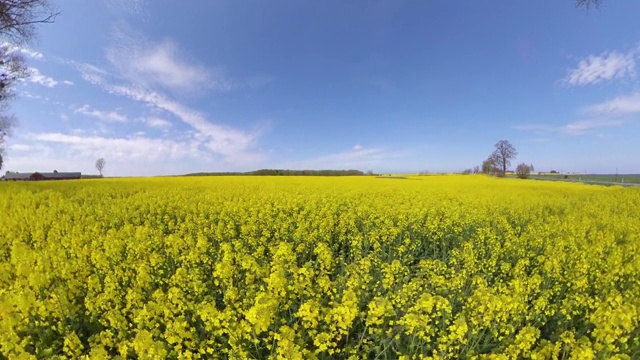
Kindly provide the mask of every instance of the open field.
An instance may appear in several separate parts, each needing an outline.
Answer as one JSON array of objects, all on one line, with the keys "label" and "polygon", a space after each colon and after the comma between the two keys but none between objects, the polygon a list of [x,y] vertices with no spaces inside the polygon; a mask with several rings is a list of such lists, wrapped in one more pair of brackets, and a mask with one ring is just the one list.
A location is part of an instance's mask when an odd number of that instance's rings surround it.
[{"label": "open field", "polygon": [[72,358],[189,359],[208,358],[349,359],[471,358],[480,354],[500,358],[638,358],[640,349],[640,189],[583,185],[574,183],[493,178],[482,176],[427,176],[390,180],[373,177],[246,177],[239,176],[92,180],[86,181],[0,183],[0,358]]},{"label": "open field", "polygon": [[586,183],[609,185],[640,185],[640,174],[621,174],[617,175],[613,174],[599,175],[595,174],[579,175],[539,175],[531,174],[532,179],[561,181],[580,182]]}]

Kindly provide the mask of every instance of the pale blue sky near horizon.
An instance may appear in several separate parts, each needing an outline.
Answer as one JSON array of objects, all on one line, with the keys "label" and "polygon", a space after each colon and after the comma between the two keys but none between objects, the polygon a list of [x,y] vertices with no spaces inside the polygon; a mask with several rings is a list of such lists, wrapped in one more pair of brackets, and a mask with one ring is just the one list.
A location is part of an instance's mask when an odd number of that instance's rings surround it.
[{"label": "pale blue sky near horizon", "polygon": [[106,158],[106,176],[165,175],[207,171],[245,171],[266,168],[313,169],[356,169],[380,172],[453,172],[480,165],[500,139],[508,139],[520,152],[511,167],[525,161],[541,171],[604,173],[640,173],[640,79],[638,75],[640,59],[640,0],[605,0],[599,9],[575,8],[573,0],[509,1],[301,1],[297,0],[243,1],[53,0],[62,13],[54,24],[38,26],[38,40],[23,51],[31,68],[32,78],[19,84],[11,107],[21,123],[7,140],[4,171],[79,171],[96,174],[95,159]]}]

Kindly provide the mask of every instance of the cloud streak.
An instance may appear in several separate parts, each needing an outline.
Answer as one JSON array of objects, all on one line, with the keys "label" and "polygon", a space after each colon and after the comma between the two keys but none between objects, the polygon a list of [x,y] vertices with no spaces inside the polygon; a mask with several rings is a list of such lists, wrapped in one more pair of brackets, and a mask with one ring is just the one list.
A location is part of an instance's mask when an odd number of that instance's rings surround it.
[{"label": "cloud streak", "polygon": [[560,82],[564,85],[569,87],[574,86],[580,86],[597,84],[615,79],[619,79],[627,77],[634,77],[637,73],[635,72],[637,52],[633,51],[625,54],[615,51],[605,52],[597,56],[591,55],[579,62],[577,68],[568,71],[567,76]]},{"label": "cloud streak", "polygon": [[567,124],[559,128],[559,131],[565,134],[570,135],[581,135],[586,133],[591,130],[601,128],[614,127],[618,127],[629,122],[622,119],[610,119],[604,118],[602,119],[592,119],[576,121]]},{"label": "cloud streak", "polygon": [[115,174],[126,176],[164,175],[193,172],[194,166],[205,171],[220,168],[221,164],[197,146],[193,140],[193,136],[180,136],[174,140],[147,137],[141,132],[127,137],[92,135],[80,130],[69,133],[51,132],[24,135],[8,145],[14,155],[7,159],[7,169],[14,171],[51,171],[55,169],[62,171],[81,171],[85,173],[94,173],[95,158],[103,157],[107,159],[107,174]]},{"label": "cloud streak", "polygon": [[105,0],[106,3],[112,8],[123,12],[130,15],[135,15],[139,16],[144,14],[145,9],[146,5],[146,0]]},{"label": "cloud streak", "polygon": [[224,73],[220,68],[209,68],[187,60],[184,50],[180,49],[177,44],[168,39],[156,43],[146,40],[141,36],[131,35],[130,32],[118,31],[115,44],[109,47],[106,52],[107,59],[120,75],[127,81],[146,88],[155,88],[159,87],[167,91],[186,91],[191,93],[203,89],[212,89],[222,91],[227,91],[233,89],[235,85]]},{"label": "cloud streak", "polygon": [[115,160],[132,160],[159,161],[165,159],[178,159],[186,157],[199,157],[203,155],[195,146],[186,141],[182,142],[164,139],[156,139],[137,136],[126,138],[113,137],[91,136],[72,135],[59,133],[41,133],[33,136],[34,140],[47,143],[61,144],[74,151],[79,155],[87,157],[105,157]]},{"label": "cloud streak", "polygon": [[7,42],[3,42],[0,46],[7,54],[18,52],[30,58],[42,60],[44,57],[42,53],[38,52],[26,47],[20,47],[13,44]]},{"label": "cloud streak", "polygon": [[592,114],[599,114],[617,116],[622,116],[640,113],[640,92],[638,92],[633,94],[624,96],[620,96],[610,100],[597,104],[585,107],[582,111]]},{"label": "cloud streak", "polygon": [[[255,145],[260,134],[243,131],[232,127],[216,124],[209,122],[204,114],[180,103],[159,92],[148,88],[149,83],[140,85],[134,83],[129,85],[118,83],[113,78],[122,78],[121,74],[111,75],[108,71],[90,64],[76,63],[68,60],[79,72],[84,80],[99,87],[112,94],[126,97],[137,102],[143,103],[151,108],[169,113],[176,117],[196,131],[193,141],[212,152],[223,156],[227,162],[255,164],[264,159],[263,155],[253,152],[252,149]],[[135,77],[124,76],[124,78],[134,79]]]},{"label": "cloud streak", "polygon": [[108,85],[104,87],[112,93],[119,95],[125,96],[148,105],[168,112],[174,115],[193,128],[198,131],[197,138],[205,147],[214,152],[232,158],[237,154],[241,153],[247,150],[255,143],[257,135],[248,133],[229,127],[215,124],[208,122],[203,114],[197,111],[191,109],[156,92],[149,92],[131,87],[115,85],[111,86]]},{"label": "cloud streak", "polygon": [[51,77],[45,75],[40,72],[39,69],[35,68],[30,68],[29,71],[29,75],[28,79],[30,82],[38,84],[47,87],[52,88],[58,85],[58,81],[55,80]]},{"label": "cloud streak", "polygon": [[296,161],[285,164],[283,167],[295,169],[365,169],[387,166],[390,160],[402,158],[403,154],[390,152],[381,149],[371,148],[365,148],[356,144],[351,150],[317,157],[309,159]]},{"label": "cloud streak", "polygon": [[[601,118],[585,119],[570,122],[560,126],[545,124],[526,124],[513,126],[515,129],[523,131],[532,131],[539,134],[550,133],[555,133],[573,136],[583,135],[595,129],[602,128],[618,127],[629,123],[629,120],[621,118],[610,118],[605,117]],[[548,138],[544,138],[545,142],[549,140]]]},{"label": "cloud streak", "polygon": [[158,117],[150,117],[143,119],[143,121],[149,127],[163,130],[167,130],[167,129],[171,128],[172,124],[168,121]]},{"label": "cloud streak", "polygon": [[96,118],[102,121],[111,122],[116,122],[123,123],[127,121],[127,117],[125,115],[121,114],[116,111],[103,111],[95,109],[90,106],[86,104],[74,110],[74,114],[75,113]]}]

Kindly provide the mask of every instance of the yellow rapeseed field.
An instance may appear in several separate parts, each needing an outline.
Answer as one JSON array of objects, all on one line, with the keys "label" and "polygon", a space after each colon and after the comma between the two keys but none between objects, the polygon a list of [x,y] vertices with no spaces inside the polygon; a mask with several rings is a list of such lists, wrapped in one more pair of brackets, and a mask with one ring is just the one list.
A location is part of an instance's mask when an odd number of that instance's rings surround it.
[{"label": "yellow rapeseed field", "polygon": [[70,358],[77,359],[203,359],[207,358],[258,359],[513,359],[520,358],[545,359],[640,358],[640,189],[468,176],[424,176],[405,179],[365,177],[324,178],[302,177],[237,177],[114,179],[27,183],[0,183],[0,359]]}]

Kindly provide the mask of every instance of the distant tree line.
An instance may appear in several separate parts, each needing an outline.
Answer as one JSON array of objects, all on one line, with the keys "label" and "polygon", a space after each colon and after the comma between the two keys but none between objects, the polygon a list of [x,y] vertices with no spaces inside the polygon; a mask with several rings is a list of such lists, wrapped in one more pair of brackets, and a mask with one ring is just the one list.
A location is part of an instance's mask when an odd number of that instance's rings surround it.
[{"label": "distant tree line", "polygon": [[366,174],[359,170],[299,170],[277,169],[261,169],[256,171],[244,172],[205,172],[185,174],[184,176],[362,176]]}]

